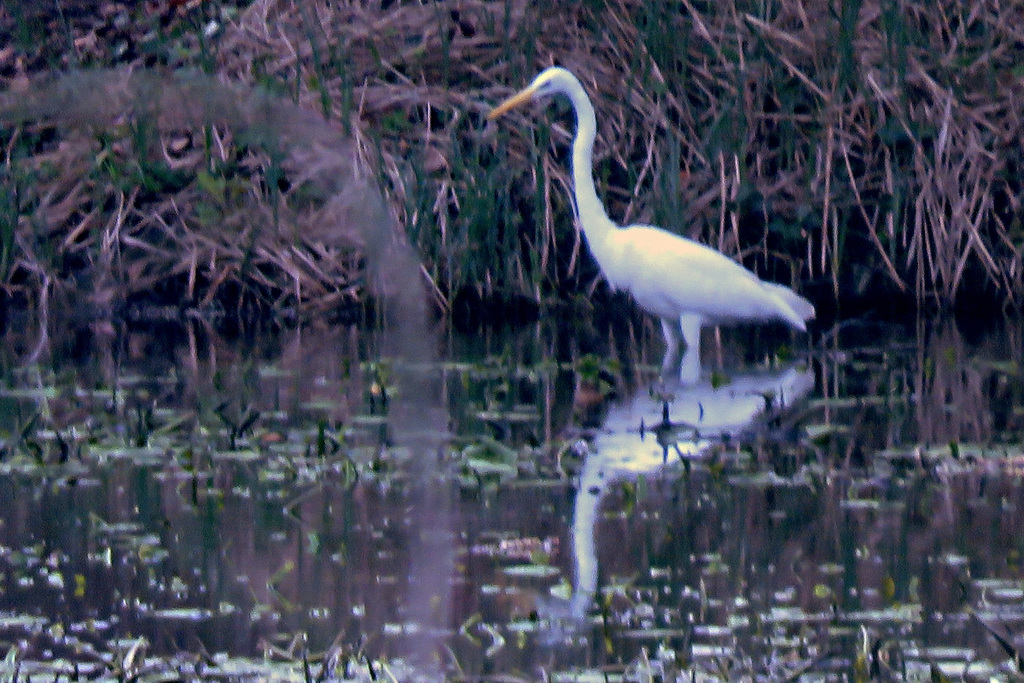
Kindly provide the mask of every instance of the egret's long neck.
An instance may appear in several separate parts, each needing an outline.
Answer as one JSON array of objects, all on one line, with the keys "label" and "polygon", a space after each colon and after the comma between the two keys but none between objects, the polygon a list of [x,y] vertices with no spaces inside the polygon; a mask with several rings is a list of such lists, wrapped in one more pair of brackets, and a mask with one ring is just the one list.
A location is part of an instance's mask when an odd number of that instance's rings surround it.
[{"label": "egret's long neck", "polygon": [[[572,170],[577,212],[582,224],[591,239],[600,238],[613,227],[597,194],[593,177],[593,163],[592,156],[596,133],[596,121],[594,109],[580,84],[576,81],[567,93],[576,111],[577,123],[577,130],[573,145]],[[605,220],[585,220],[586,216],[600,217]]]}]

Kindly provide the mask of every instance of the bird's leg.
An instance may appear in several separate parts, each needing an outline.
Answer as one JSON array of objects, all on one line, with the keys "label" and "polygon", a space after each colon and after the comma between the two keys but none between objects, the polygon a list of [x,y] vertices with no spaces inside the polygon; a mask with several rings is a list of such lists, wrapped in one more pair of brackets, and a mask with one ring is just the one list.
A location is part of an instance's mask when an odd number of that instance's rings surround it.
[{"label": "bird's leg", "polygon": [[701,315],[690,313],[680,315],[679,329],[686,346],[684,353],[679,365],[679,375],[682,385],[689,385],[696,384],[700,377],[701,372],[700,349],[700,335],[702,320]]},{"label": "bird's leg", "polygon": [[681,343],[685,343],[681,333],[680,325],[674,320],[662,318],[661,323],[663,334],[665,339],[666,347],[662,365],[661,378],[664,383],[666,381],[674,375],[679,362],[679,353]]}]

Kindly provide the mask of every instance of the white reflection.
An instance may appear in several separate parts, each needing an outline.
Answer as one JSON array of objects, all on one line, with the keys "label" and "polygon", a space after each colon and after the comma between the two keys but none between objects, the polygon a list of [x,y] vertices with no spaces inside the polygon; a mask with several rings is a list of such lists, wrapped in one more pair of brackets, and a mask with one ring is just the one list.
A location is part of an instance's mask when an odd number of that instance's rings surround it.
[{"label": "white reflection", "polygon": [[813,376],[806,368],[791,366],[779,371],[741,375],[716,388],[709,379],[677,387],[666,412],[665,403],[646,390],[611,405],[602,430],[589,446],[575,502],[573,529],[573,552],[576,570],[574,590],[568,612],[573,620],[583,620],[593,601],[597,590],[598,574],[596,555],[595,524],[600,503],[610,486],[619,481],[678,464],[678,459],[697,457],[717,440],[748,430],[757,419],[784,409],[809,392],[813,385]]}]

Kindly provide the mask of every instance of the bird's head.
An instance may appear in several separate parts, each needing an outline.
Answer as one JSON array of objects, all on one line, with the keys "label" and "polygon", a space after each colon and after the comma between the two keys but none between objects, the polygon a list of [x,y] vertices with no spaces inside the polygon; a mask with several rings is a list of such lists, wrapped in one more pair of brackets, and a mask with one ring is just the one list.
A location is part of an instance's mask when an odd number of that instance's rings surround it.
[{"label": "bird's head", "polygon": [[495,107],[487,116],[487,120],[493,120],[501,116],[510,110],[519,106],[530,100],[539,100],[558,94],[568,94],[574,83],[579,88],[579,82],[572,73],[561,67],[549,67],[543,71],[525,88]]}]

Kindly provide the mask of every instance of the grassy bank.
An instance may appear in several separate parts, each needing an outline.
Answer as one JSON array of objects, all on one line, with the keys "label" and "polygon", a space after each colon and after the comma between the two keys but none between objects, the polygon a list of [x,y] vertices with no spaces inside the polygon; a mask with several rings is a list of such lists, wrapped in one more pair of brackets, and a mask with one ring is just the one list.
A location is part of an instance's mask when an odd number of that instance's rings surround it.
[{"label": "grassy bank", "polygon": [[204,2],[155,7],[69,2],[62,13],[14,4],[0,11],[4,40],[0,68],[5,84],[4,163],[0,197],[0,275],[9,299],[33,302],[58,296],[112,310],[156,303],[211,310],[244,309],[298,318],[346,309],[364,297],[362,229],[321,215],[330,199],[309,189],[310,168],[292,150],[231,127],[230,120],[175,116],[168,99],[154,112],[138,79],[124,81],[130,97],[109,99],[110,112],[76,111],[80,97],[53,106],[53,71],[128,65],[160,82],[180,83],[185,74],[202,73],[241,100],[268,97],[326,117],[353,172],[376,179],[407,238],[421,255],[423,273],[442,308],[462,293],[539,301],[592,290],[598,273],[571,221],[566,153],[573,126],[565,107],[544,113],[528,109],[494,125],[482,121],[488,108],[554,60],[579,74],[595,100],[599,123],[595,173],[612,217],[622,222],[653,222],[713,244],[769,278],[793,283],[826,307],[838,301],[878,297],[947,305],[979,298],[1013,306],[1024,294],[1020,213],[1024,75],[1016,57],[1024,40],[1024,8],[1003,4],[881,0],[877,2],[572,2],[541,11],[525,0],[339,5],[266,1],[247,4]]}]

